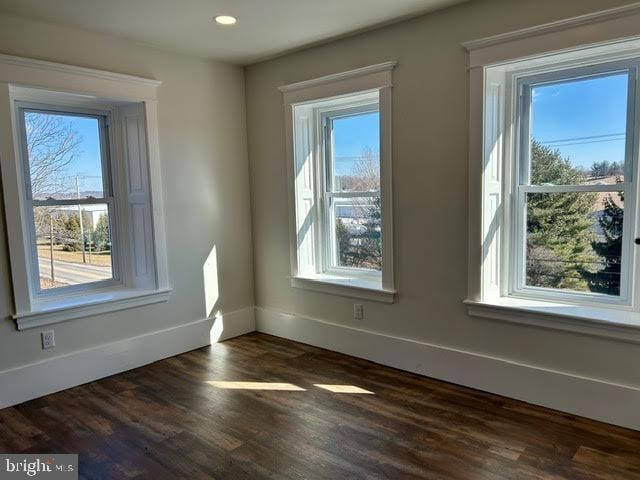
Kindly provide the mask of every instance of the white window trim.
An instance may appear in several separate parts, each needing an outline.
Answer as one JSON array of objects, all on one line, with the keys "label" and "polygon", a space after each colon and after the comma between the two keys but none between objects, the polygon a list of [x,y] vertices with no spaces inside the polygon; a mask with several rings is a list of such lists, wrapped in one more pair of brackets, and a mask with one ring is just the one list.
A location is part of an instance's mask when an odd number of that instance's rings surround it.
[{"label": "white window trim", "polygon": [[[627,112],[627,124],[625,134],[625,182],[611,185],[521,185],[520,180],[525,166],[530,160],[522,157],[525,130],[529,128],[527,120],[531,104],[528,100],[524,111],[520,112],[524,102],[514,108],[511,123],[517,131],[514,135],[514,153],[505,155],[505,161],[510,162],[513,168],[511,182],[504,178],[505,190],[509,187],[516,221],[505,219],[505,227],[510,228],[511,244],[502,246],[509,249],[512,262],[509,266],[503,263],[502,268],[512,272],[508,287],[509,295],[526,299],[555,300],[580,304],[609,305],[613,307],[637,305],[640,297],[633,298],[632,286],[634,257],[633,235],[635,231],[637,178],[636,177],[638,133],[640,125],[637,110],[638,101],[636,76],[640,65],[640,58],[631,60],[607,62],[586,67],[570,68],[539,74],[519,76],[513,73],[513,81],[507,80],[515,86],[515,96],[523,84],[550,82],[583,76],[603,74],[618,70],[630,70]],[[621,292],[619,297],[594,293],[578,292],[527,286],[525,282],[524,223],[525,197],[527,193],[547,193],[592,192],[595,191],[614,193],[622,191],[625,195],[623,238],[628,240],[622,244]]]},{"label": "white window trim", "polygon": [[[504,245],[510,245],[510,230],[502,220],[510,218],[512,206],[509,198],[512,162],[504,162],[505,157],[513,154],[515,132],[511,120],[514,110],[512,90],[514,86],[513,79],[545,68],[549,71],[640,58],[640,3],[462,44],[469,52],[470,95],[469,166],[469,270],[467,308],[470,315],[560,330],[565,330],[640,343],[640,311],[624,305],[610,305],[600,302],[570,302],[510,296],[509,276],[500,253]],[[632,289],[637,295],[640,267],[636,260]],[[632,235],[638,236],[638,223]]]},{"label": "white window trim", "polygon": [[[3,176],[3,189],[11,265],[15,310],[13,316],[19,330],[101,313],[135,307],[144,304],[167,300],[171,289],[169,281],[166,247],[161,167],[159,153],[157,110],[157,90],[162,82],[132,76],[7,55],[0,55],[0,159]],[[94,291],[87,295],[70,294],[34,303],[30,291],[27,243],[30,228],[22,217],[25,182],[13,179],[23,180],[19,147],[19,140],[16,135],[13,89],[25,87],[43,91],[59,92],[63,96],[68,93],[68,104],[73,104],[75,98],[84,97],[88,103],[95,98],[96,109],[102,106],[99,99],[108,99],[109,104],[140,102],[144,109],[143,121],[146,128],[146,148],[148,166],[152,241],[155,271],[155,285],[153,289],[120,288]],[[8,205],[19,205],[21,208],[7,208]]]},{"label": "white window trim", "polygon": [[[293,287],[356,298],[392,303],[396,293],[394,279],[393,252],[392,185],[391,150],[391,94],[392,82],[391,73],[397,62],[388,62],[279,87],[284,96],[285,114],[286,152],[288,172],[290,240],[290,282]],[[381,280],[377,280],[369,271],[363,275],[357,275],[349,268],[349,276],[343,277],[340,270],[335,268],[323,273],[301,274],[298,268],[298,242],[296,212],[295,172],[293,111],[294,105],[351,95],[364,93],[370,91],[377,91],[379,95],[380,127],[380,169],[381,185],[380,192],[382,216],[382,246],[383,262]]]}]

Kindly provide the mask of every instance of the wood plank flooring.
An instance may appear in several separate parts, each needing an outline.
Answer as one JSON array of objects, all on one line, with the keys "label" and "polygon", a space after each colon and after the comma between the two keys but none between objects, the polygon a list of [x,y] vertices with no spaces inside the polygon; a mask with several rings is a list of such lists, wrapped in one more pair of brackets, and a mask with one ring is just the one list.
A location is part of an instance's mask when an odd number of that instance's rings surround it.
[{"label": "wood plank flooring", "polygon": [[640,479],[640,432],[623,429],[376,365],[366,361],[257,333],[174,357],[131,371],[0,411],[0,452],[79,453],[81,479],[344,479],[471,479],[475,480],[556,479]]}]

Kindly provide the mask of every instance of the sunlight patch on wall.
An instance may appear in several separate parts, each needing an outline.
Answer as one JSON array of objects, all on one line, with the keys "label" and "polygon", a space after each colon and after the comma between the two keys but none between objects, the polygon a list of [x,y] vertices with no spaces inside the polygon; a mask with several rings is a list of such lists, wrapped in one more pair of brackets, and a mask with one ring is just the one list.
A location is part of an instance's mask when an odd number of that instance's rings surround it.
[{"label": "sunlight patch on wall", "polygon": [[205,301],[205,313],[207,318],[210,317],[217,304],[219,297],[218,274],[218,267],[216,246],[214,245],[203,265],[203,278]]},{"label": "sunlight patch on wall", "polygon": [[221,338],[224,331],[224,319],[220,311],[216,312],[212,327],[210,331],[210,343],[213,344],[219,342]]}]

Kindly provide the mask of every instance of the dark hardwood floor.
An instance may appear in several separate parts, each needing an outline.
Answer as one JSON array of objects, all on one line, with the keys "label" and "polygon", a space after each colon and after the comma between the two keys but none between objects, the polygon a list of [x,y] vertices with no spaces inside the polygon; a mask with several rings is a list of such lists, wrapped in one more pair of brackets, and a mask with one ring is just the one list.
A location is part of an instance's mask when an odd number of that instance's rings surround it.
[{"label": "dark hardwood floor", "polygon": [[[0,411],[0,452],[80,453],[80,477],[90,479],[150,478],[155,479],[245,478],[326,479],[358,478],[495,479],[640,479],[640,432],[631,431],[387,368],[365,361],[261,334],[251,334]],[[221,382],[259,382],[254,384]]]}]

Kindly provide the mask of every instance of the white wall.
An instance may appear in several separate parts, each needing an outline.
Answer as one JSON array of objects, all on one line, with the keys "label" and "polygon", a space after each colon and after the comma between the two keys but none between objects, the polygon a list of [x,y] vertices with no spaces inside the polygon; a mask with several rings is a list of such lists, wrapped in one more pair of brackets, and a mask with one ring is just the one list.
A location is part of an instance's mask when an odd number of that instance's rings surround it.
[{"label": "white wall", "polygon": [[[169,268],[174,291],[168,303],[149,306],[54,325],[57,347],[43,352],[40,347],[40,329],[18,332],[9,316],[12,312],[11,286],[4,220],[4,215],[0,219],[0,371],[80,350],[189,323],[206,317],[203,272],[203,265],[213,247],[217,247],[219,296],[215,310],[229,312],[253,305],[253,285],[248,167],[246,144],[244,81],[242,68],[164,52],[151,47],[108,36],[2,15],[0,19],[0,52],[158,79],[164,82],[159,90],[159,135],[164,187]],[[0,210],[14,206],[0,204]],[[12,387],[0,384],[0,390]]]},{"label": "white wall", "polygon": [[[476,0],[436,13],[254,65],[246,69],[250,166],[251,170],[256,302],[260,308],[293,313],[286,321],[290,332],[296,316],[324,320],[337,324],[465,351],[518,363],[629,386],[633,391],[640,387],[640,346],[583,335],[468,317],[462,302],[467,292],[467,175],[468,95],[467,56],[460,42],[630,3],[618,0],[546,0],[524,1],[502,0]],[[352,321],[352,299],[291,288],[287,276],[289,272],[287,197],[282,96],[277,86],[391,60],[398,60],[393,79],[393,148],[395,256],[398,302],[392,305],[365,302],[365,321]],[[273,315],[265,315],[263,327],[259,315],[258,326],[276,332]],[[415,370],[430,371],[421,358],[414,358]],[[330,337],[315,342],[332,348]],[[613,405],[600,404],[601,409],[616,409]],[[342,350],[349,350],[337,338]],[[305,339],[313,343],[312,333]]]},{"label": "white wall", "polygon": [[[468,317],[463,306],[467,281],[467,84],[466,55],[459,42],[628,3],[622,0],[475,0],[463,5],[248,67],[244,73],[240,68],[169,53],[113,37],[0,15],[0,52],[155,78],[164,81],[159,94],[160,145],[164,180],[169,267],[175,292],[167,303],[55,325],[57,348],[41,351],[38,329],[17,333],[12,320],[10,277],[4,218],[0,215],[0,391],[25,378],[48,378],[78,364],[78,359],[93,358],[100,353],[124,355],[150,344],[163,344],[184,326],[206,317],[203,266],[213,246],[217,247],[219,296],[216,308],[228,313],[254,304],[254,295],[265,329],[357,355],[378,358],[407,369],[429,373],[431,359],[440,358],[439,373],[458,368],[462,384],[498,363],[504,371],[556,371],[580,382],[583,377],[600,380],[606,399],[608,384],[620,383],[623,399],[628,389],[640,389],[639,346],[575,334]],[[365,302],[365,321],[352,321],[352,300],[289,287],[288,215],[282,98],[276,86],[389,60],[400,62],[394,73],[393,105],[394,214],[398,302],[392,305]],[[454,352],[473,352],[463,358],[478,359],[478,368],[464,373],[464,364],[446,365]],[[36,362],[71,353],[50,369],[41,370]],[[207,331],[200,324],[180,345],[188,345]],[[36,363],[34,377],[25,376],[19,367]],[[247,102],[249,163],[246,150],[245,93]],[[559,376],[545,388],[558,388],[565,376]],[[98,347],[125,339],[116,349]],[[35,395],[63,386],[54,382]],[[146,335],[159,330],[164,331],[151,342]],[[617,409],[597,399],[597,408]],[[116,368],[130,368],[133,363],[122,360]],[[403,350],[406,340],[414,341],[414,348]],[[538,386],[533,380],[528,392],[535,392]],[[155,352],[146,352],[144,359],[152,359]],[[0,210],[15,207],[0,203]],[[355,343],[370,338],[370,345]],[[327,320],[330,325],[307,320]],[[293,313],[286,317],[273,311]]]}]

